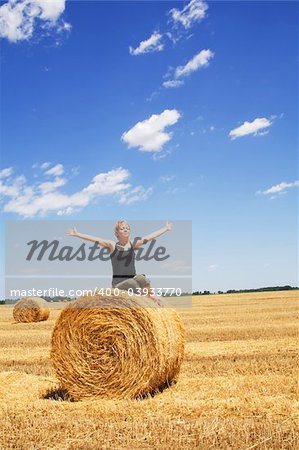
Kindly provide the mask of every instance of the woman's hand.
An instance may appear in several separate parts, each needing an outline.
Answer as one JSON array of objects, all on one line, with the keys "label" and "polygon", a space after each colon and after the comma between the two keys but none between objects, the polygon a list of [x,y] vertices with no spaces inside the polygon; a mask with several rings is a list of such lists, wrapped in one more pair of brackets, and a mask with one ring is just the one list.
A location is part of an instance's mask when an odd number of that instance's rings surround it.
[{"label": "woman's hand", "polygon": [[78,233],[75,227],[71,227],[73,228],[69,228],[67,231],[67,234],[71,236],[75,236],[75,238],[78,234]]},{"label": "woman's hand", "polygon": [[173,224],[167,221],[166,224],[166,229],[167,231],[171,231],[173,227]]}]

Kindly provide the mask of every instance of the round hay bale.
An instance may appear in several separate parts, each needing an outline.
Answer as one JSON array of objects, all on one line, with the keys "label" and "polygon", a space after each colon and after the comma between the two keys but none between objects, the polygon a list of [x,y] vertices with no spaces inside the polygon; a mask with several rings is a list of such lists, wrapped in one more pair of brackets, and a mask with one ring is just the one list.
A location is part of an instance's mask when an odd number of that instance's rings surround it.
[{"label": "round hay bale", "polygon": [[43,299],[39,297],[29,297],[19,300],[15,305],[13,311],[13,317],[16,322],[35,322],[44,321],[48,319],[50,312],[47,302]]},{"label": "round hay bale", "polygon": [[178,375],[183,357],[185,336],[183,325],[176,311],[168,308],[156,307],[152,300],[144,297],[129,296],[127,292],[121,291],[119,295],[107,295],[83,296],[73,302],[62,311],[56,323],[52,336],[51,358],[54,368],[63,388],[67,390],[74,400],[97,397],[106,398],[137,398],[157,391],[175,381]]}]

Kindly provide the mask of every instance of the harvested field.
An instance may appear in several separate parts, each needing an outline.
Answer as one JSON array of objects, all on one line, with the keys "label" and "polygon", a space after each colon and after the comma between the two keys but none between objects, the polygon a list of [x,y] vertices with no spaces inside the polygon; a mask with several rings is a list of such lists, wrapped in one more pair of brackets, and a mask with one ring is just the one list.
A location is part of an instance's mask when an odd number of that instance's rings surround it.
[{"label": "harvested field", "polygon": [[193,309],[179,311],[186,328],[186,344],[185,355],[177,384],[157,395],[143,400],[86,400],[72,403],[60,388],[50,363],[51,336],[55,321],[64,305],[55,305],[47,322],[14,324],[11,307],[0,305],[0,449],[44,450],[107,449],[236,449],[298,449],[297,424],[298,310],[298,291],[286,292],[202,296],[193,298]]}]

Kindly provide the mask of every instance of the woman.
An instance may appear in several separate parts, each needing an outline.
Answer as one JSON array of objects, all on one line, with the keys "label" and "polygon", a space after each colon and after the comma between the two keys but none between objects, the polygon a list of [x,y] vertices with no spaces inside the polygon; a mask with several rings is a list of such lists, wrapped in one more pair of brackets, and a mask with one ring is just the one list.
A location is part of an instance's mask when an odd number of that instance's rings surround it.
[{"label": "woman", "polygon": [[113,270],[112,287],[124,290],[133,289],[134,292],[140,292],[140,289],[146,289],[150,296],[151,290],[151,286],[149,281],[144,274],[140,275],[136,275],[135,262],[135,250],[168,231],[172,231],[172,224],[168,222],[164,227],[140,239],[136,239],[132,242],[130,239],[130,226],[128,222],[124,220],[116,221],[115,228],[115,234],[117,241],[103,239],[99,237],[95,237],[78,232],[75,227],[68,229],[67,234],[96,243],[100,246],[108,249],[110,254],[110,258]]}]

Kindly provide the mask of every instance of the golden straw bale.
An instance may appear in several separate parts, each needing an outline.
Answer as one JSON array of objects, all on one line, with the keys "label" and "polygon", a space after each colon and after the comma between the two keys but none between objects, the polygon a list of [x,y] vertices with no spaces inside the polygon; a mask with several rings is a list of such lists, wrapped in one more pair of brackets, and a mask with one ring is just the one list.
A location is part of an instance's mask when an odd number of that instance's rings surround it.
[{"label": "golden straw bale", "polygon": [[28,297],[20,300],[15,304],[13,311],[13,317],[16,322],[35,322],[44,321],[48,319],[50,312],[47,301],[39,297]]},{"label": "golden straw bale", "polygon": [[177,378],[183,358],[185,335],[183,326],[180,318],[175,310],[169,308],[157,307],[151,299],[143,297],[129,296],[127,292],[121,291],[117,296],[112,289],[112,295],[108,295],[106,290],[103,295],[89,296],[83,296],[73,302],[62,311],[56,323],[52,336],[51,358],[54,368],[63,388],[67,390],[75,400],[98,397],[107,398],[137,398],[157,391],[163,387],[168,386]]}]

